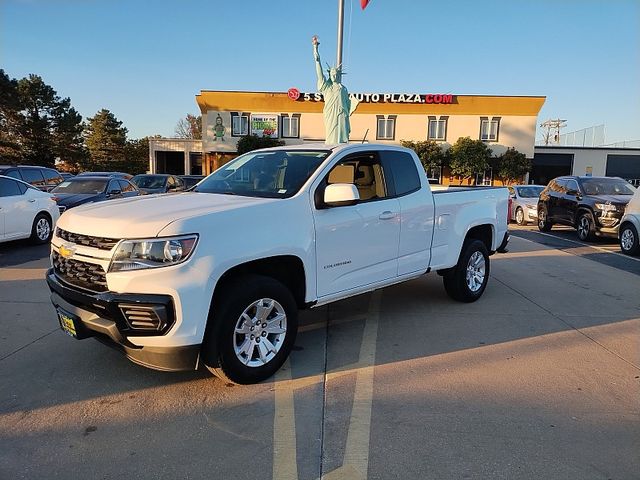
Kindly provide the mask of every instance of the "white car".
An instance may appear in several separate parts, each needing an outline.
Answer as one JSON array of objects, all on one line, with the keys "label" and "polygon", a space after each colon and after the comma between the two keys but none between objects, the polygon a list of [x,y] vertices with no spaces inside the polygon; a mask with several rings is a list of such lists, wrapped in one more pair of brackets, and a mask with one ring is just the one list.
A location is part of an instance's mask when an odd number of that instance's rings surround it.
[{"label": "white car", "polygon": [[508,187],[511,200],[510,215],[510,220],[515,220],[518,225],[523,225],[529,222],[537,223],[537,204],[540,193],[544,190],[545,186],[539,185],[516,185]]},{"label": "white car", "polygon": [[267,378],[283,365],[296,338],[298,309],[314,307],[415,278],[434,270],[443,277],[445,291],[455,300],[472,303],[482,296],[490,276],[489,256],[507,246],[507,188],[453,189],[432,193],[424,171],[414,151],[390,145],[352,144],[335,146],[306,144],[248,152],[218,169],[189,192],[151,195],[79,206],[63,213],[52,241],[52,268],[46,274],[61,328],[75,338],[94,337],[114,344],[134,362],[161,370],[190,370],[203,364],[224,380],[248,384]]},{"label": "white car", "polygon": [[40,244],[48,242],[52,235],[54,227],[60,215],[58,207],[51,194],[39,190],[25,182],[9,177],[0,175],[0,242],[29,238],[34,243]]},{"label": "white car", "polygon": [[640,228],[640,188],[638,188],[629,203],[627,204],[624,215],[621,220],[621,225],[619,229],[619,239],[622,252],[628,255],[636,256],[640,254],[640,240],[639,236]]}]

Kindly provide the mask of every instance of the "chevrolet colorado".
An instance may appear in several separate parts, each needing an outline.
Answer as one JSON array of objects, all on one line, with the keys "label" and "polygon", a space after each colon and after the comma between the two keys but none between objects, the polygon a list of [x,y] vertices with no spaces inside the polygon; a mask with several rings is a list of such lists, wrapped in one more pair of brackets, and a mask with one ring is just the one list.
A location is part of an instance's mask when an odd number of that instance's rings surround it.
[{"label": "chevrolet colorado", "polygon": [[238,157],[205,178],[191,192],[151,195],[77,207],[62,214],[54,234],[47,280],[62,330],[79,339],[94,337],[120,349],[130,360],[148,367],[168,371],[196,369],[201,363],[219,377],[237,383],[254,383],[270,377],[284,363],[296,338],[298,309],[317,306],[412,279],[434,270],[443,276],[445,291],[455,300],[466,302],[478,300],[486,288],[490,271],[489,256],[507,244],[507,188],[451,189],[434,192],[414,151],[391,145],[359,144],[337,145],[305,144],[254,151]]}]

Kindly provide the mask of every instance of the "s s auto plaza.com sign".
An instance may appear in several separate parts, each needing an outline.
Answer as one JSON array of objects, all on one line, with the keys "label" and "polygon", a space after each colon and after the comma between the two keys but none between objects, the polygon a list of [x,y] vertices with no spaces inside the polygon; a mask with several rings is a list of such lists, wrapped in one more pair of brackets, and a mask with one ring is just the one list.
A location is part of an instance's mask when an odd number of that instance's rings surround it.
[{"label": "s s auto plaza.com sign", "polygon": [[[451,94],[410,94],[388,93],[351,93],[350,98],[355,99],[362,103],[413,103],[436,104],[452,104],[456,103],[456,96]],[[290,99],[296,101],[315,102],[319,102],[323,101],[323,95],[320,93],[310,93],[300,92],[294,88],[290,88],[287,93]]]}]

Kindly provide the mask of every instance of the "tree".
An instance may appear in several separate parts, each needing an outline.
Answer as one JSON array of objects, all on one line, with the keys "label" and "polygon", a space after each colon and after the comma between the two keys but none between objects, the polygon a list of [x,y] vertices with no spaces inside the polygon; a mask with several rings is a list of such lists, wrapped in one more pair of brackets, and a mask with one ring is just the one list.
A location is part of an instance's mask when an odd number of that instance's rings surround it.
[{"label": "tree", "polygon": [[496,160],[496,166],[495,171],[497,176],[504,182],[513,183],[522,179],[531,169],[531,163],[529,159],[527,159],[525,154],[518,151],[514,148],[510,147],[501,155]]},{"label": "tree", "polygon": [[412,141],[401,140],[401,146],[414,150],[422,164],[426,172],[435,167],[443,167],[448,165],[449,161],[448,151],[442,148],[442,146],[434,141],[430,140],[416,142]]},{"label": "tree", "polygon": [[197,139],[202,139],[202,119],[201,115],[197,116],[187,114],[186,118],[180,119],[177,124],[175,130],[176,135],[178,138]]},{"label": "tree", "polygon": [[148,172],[149,166],[149,137],[145,137],[140,139],[133,139],[127,140],[125,147],[125,163],[119,170],[135,175]]},{"label": "tree", "polygon": [[480,140],[473,140],[469,137],[460,137],[449,150],[450,156],[450,168],[453,175],[466,179],[474,176],[478,173],[483,172],[489,168],[491,159],[492,151],[485,143]]},{"label": "tree", "polygon": [[108,109],[102,109],[89,119],[85,129],[85,144],[89,154],[89,163],[83,166],[86,168],[101,170],[110,170],[114,168],[114,165],[124,165],[125,161],[125,149],[127,140],[126,138],[127,130],[117,118]]},{"label": "tree", "polygon": [[20,160],[21,154],[21,148],[19,130],[21,104],[17,86],[17,81],[11,78],[0,68],[0,162],[12,163],[16,163]]},{"label": "tree", "polygon": [[257,149],[273,147],[278,146],[282,146],[285,144],[284,141],[276,139],[269,137],[260,137],[256,135],[247,135],[240,138],[237,143],[237,150],[238,154],[246,153]]}]

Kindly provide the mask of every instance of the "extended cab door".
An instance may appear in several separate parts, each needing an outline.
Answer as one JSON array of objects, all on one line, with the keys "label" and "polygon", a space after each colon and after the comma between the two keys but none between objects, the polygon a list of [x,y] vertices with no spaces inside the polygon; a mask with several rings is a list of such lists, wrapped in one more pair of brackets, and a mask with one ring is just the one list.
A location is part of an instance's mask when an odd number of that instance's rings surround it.
[{"label": "extended cab door", "polygon": [[[344,157],[336,163],[314,192],[315,206],[313,210],[316,234],[317,296],[321,297],[397,277],[397,263],[400,231],[400,209],[398,199],[390,197],[389,179],[377,152],[361,152]],[[327,184],[350,183],[356,185],[361,199],[354,205],[328,207],[323,204],[324,190]]]},{"label": "extended cab door", "polygon": [[431,248],[434,220],[434,205],[433,196],[424,174],[420,175],[418,169],[423,170],[422,165],[408,152],[396,150],[384,150],[380,152],[385,170],[392,178],[393,195],[397,197],[400,205],[400,239],[398,257],[398,276],[416,272],[425,272],[429,266],[431,258]]}]

